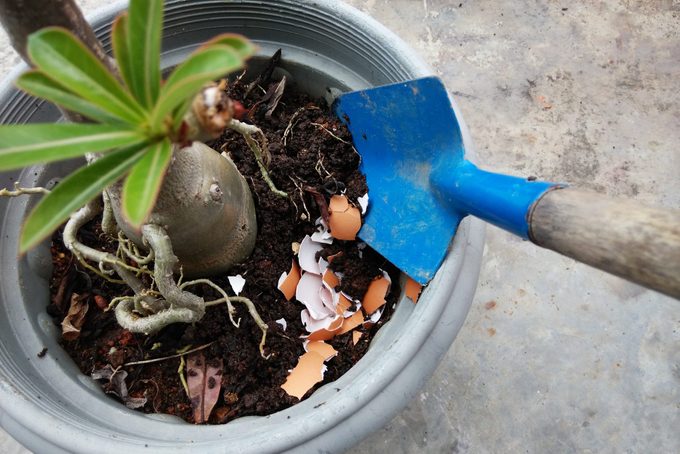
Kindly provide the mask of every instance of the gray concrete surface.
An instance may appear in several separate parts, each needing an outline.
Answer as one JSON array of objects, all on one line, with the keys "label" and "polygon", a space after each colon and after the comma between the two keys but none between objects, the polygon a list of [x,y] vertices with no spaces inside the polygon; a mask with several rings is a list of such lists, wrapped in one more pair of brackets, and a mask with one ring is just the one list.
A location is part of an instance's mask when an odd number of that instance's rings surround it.
[{"label": "gray concrete surface", "polygon": [[[680,303],[521,241],[490,226],[478,293],[464,328],[431,381],[402,414],[355,449],[358,453],[551,452],[680,452]],[[533,1],[348,0],[353,5],[370,14],[396,32],[428,59],[458,100],[477,146],[480,160],[489,169],[568,182],[607,193],[667,207],[680,208],[680,0]],[[17,58],[6,49],[6,37],[0,34],[0,76],[4,76]],[[5,434],[0,434],[0,453],[27,453]],[[81,1],[87,11],[105,2],[104,0]]]}]

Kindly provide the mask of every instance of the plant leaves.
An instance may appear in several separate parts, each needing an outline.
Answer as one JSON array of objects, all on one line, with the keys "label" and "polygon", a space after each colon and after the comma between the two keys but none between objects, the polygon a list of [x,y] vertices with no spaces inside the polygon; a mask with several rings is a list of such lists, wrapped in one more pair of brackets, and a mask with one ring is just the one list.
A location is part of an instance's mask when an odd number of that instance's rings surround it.
[{"label": "plant leaves", "polygon": [[115,148],[131,145],[145,139],[141,133],[131,130],[127,130],[115,125],[85,124],[73,124],[69,123],[51,124],[0,125],[0,171],[23,167],[37,163],[45,163],[80,156],[90,152],[100,152]]},{"label": "plant leaves", "polygon": [[[207,83],[242,67],[244,62],[232,48],[222,45],[214,45],[207,48],[203,48],[194,53],[173,71],[162,88],[155,108],[151,117],[151,124],[154,129],[159,129],[168,115],[178,106],[184,104],[189,105],[185,101],[194,95]],[[176,115],[182,116],[184,111],[177,111]]]},{"label": "plant leaves", "polygon": [[30,35],[28,39],[28,53],[31,60],[43,73],[76,94],[105,110],[131,123],[142,122],[145,116],[144,110],[105,67],[75,36],[65,29],[58,27],[48,27]]},{"label": "plant leaves", "polygon": [[140,143],[108,154],[89,165],[81,168],[70,175],[58,184],[50,193],[43,197],[27,218],[22,229],[20,240],[20,252],[23,253],[37,244],[49,235],[74,212],[101,193],[103,189],[114,182],[119,178],[143,156],[142,150],[147,143]]},{"label": "plant leaves", "polygon": [[202,352],[197,352],[187,357],[187,381],[189,396],[194,414],[194,422],[197,424],[207,422],[220,394],[223,364],[222,359],[214,361],[215,365],[209,365],[206,361],[205,357]]},{"label": "plant leaves", "polygon": [[203,44],[200,48],[206,48],[215,45],[224,45],[233,48],[244,61],[254,55],[257,50],[257,46],[253,44],[250,40],[241,35],[230,33],[225,33],[216,36]]},{"label": "plant leaves", "polygon": [[129,7],[129,15],[127,35],[128,39],[129,63],[131,80],[130,89],[140,103],[151,110],[158,97],[161,77],[160,68],[160,57],[163,13],[163,0],[131,0]]},{"label": "plant leaves", "polygon": [[111,39],[114,56],[120,73],[128,89],[132,92],[134,74],[134,66],[130,57],[130,53],[128,43],[128,16],[127,12],[122,12],[114,21],[111,30]]},{"label": "plant leaves", "polygon": [[84,323],[89,307],[87,300],[88,296],[84,295],[82,296],[74,292],[71,297],[69,309],[67,314],[61,323],[62,329],[62,336],[65,340],[70,341],[77,339],[80,335],[81,329]]},{"label": "plant leaves", "polygon": [[165,173],[171,161],[173,149],[171,142],[167,138],[152,145],[145,152],[143,157],[133,168],[124,185],[122,193],[122,202],[123,214],[133,227],[139,228],[149,215],[155,203],[162,184]]},{"label": "plant leaves", "polygon": [[66,109],[80,114],[90,119],[103,123],[121,123],[122,119],[103,110],[88,101],[73,93],[67,89],[37,70],[31,70],[21,75],[16,82],[17,87],[26,92],[32,95],[49,101]]}]

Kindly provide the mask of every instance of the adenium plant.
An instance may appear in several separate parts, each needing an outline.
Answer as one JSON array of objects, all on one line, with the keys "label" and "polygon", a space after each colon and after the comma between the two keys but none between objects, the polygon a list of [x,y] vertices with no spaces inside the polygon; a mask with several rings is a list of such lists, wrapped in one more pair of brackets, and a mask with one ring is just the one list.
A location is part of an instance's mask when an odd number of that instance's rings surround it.
[{"label": "adenium plant", "polygon": [[[51,191],[19,187],[2,193],[9,196],[38,192],[47,193],[29,214],[21,232],[19,248],[22,254],[45,239],[65,221],[64,242],[82,264],[112,280],[115,274],[128,284],[135,295],[115,299],[117,322],[131,331],[152,333],[173,322],[194,322],[203,316],[206,305],[226,303],[233,316],[232,301],[245,303],[265,335],[267,329],[249,300],[224,294],[222,299],[208,303],[185,289],[199,283],[216,286],[204,277],[223,271],[249,255],[254,244],[256,228],[253,202],[246,183],[229,158],[201,143],[219,136],[226,127],[242,133],[257,159],[262,175],[272,190],[283,196],[267,176],[267,142],[259,127],[234,120],[232,101],[225,95],[225,83],[216,80],[243,67],[245,61],[256,49],[245,37],[223,33],[201,46],[162,81],[160,62],[163,1],[159,0],[131,0],[128,12],[118,17],[112,26],[113,63],[64,27],[46,27],[28,36],[24,53],[33,69],[21,75],[15,85],[28,93],[56,104],[71,118],[81,122],[0,126],[0,171],[84,156],[89,162],[58,183]],[[77,241],[77,230],[103,210],[102,229],[119,241],[117,254],[95,250]],[[11,1],[2,0],[0,6],[12,27],[20,17]],[[181,270],[186,276],[201,277],[193,281],[176,282],[173,274]],[[143,272],[153,276],[153,286],[146,288],[139,277]],[[77,9],[71,0],[58,2]]]}]

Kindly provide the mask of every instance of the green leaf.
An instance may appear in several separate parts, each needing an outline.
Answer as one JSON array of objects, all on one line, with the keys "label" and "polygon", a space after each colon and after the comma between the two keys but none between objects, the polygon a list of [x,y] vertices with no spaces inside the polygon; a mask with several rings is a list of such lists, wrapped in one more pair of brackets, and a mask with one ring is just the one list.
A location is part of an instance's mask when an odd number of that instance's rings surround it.
[{"label": "green leaf", "polygon": [[224,45],[233,48],[244,61],[254,55],[258,47],[249,40],[241,35],[230,33],[225,33],[216,36],[203,44],[200,48],[206,48],[215,45]]},{"label": "green leaf", "polygon": [[134,66],[130,57],[128,42],[128,16],[126,11],[117,17],[112,24],[111,37],[113,52],[120,74],[131,93],[134,82]]},{"label": "green leaf", "polygon": [[140,150],[145,147],[145,142],[113,152],[74,172],[58,184],[49,194],[42,198],[36,207],[32,210],[24,224],[20,239],[20,253],[24,253],[47,237],[55,230],[73,213],[102,192],[104,188],[116,181],[144,155]]},{"label": "green leaf", "polygon": [[134,166],[124,185],[122,195],[122,202],[123,214],[128,222],[135,228],[139,228],[149,215],[157,199],[164,176],[172,157],[172,144],[167,138],[150,146],[145,153],[144,157]]},{"label": "green leaf", "polygon": [[151,109],[158,98],[161,77],[160,68],[160,58],[163,12],[163,0],[131,0],[129,7],[128,36],[129,63],[131,70],[131,87],[132,92],[143,106]]},{"label": "green leaf", "polygon": [[0,125],[0,170],[5,170],[24,167],[36,163],[45,163],[80,156],[90,152],[100,152],[141,142],[146,138],[137,131],[123,129],[119,126],[113,125],[87,124],[75,124],[69,123],[55,124]]},{"label": "green leaf", "polygon": [[119,123],[124,122],[124,120],[100,109],[100,108],[70,91],[45,75],[41,72],[36,70],[31,70],[21,75],[16,82],[17,87],[26,92],[34,96],[44,99],[73,112],[79,113],[88,118],[103,123]]},{"label": "green leaf", "polygon": [[200,49],[194,53],[174,70],[161,90],[158,102],[152,114],[151,125],[156,130],[161,127],[166,116],[171,113],[178,106],[184,104],[187,99],[193,96],[207,83],[242,67],[244,62],[232,48],[222,45],[214,45],[209,47]]},{"label": "green leaf", "polygon": [[48,27],[30,35],[28,39],[28,53],[32,62],[46,75],[74,93],[96,105],[102,109],[131,123],[138,123],[144,120],[145,114],[143,109],[94,55],[73,35],[65,29],[57,27]]}]

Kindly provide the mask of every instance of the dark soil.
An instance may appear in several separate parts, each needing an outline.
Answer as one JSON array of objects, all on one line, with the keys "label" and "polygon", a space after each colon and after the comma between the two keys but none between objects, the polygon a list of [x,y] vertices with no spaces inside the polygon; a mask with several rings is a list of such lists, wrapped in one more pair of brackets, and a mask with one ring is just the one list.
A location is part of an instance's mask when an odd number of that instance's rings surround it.
[{"label": "dark soil", "polygon": [[[63,247],[60,231],[54,235],[52,249],[55,268],[51,283],[52,301],[48,309],[57,324],[61,323],[74,292],[87,297],[89,308],[84,326],[78,340],[61,342],[85,375],[109,365],[117,367],[129,362],[175,355],[180,349],[212,344],[203,351],[208,361],[222,359],[224,365],[221,396],[210,418],[210,423],[223,423],[244,415],[267,415],[297,403],[298,399],[287,395],[280,387],[304,350],[301,335],[307,334],[301,322],[300,313],[304,306],[296,301],[287,302],[276,287],[279,276],[289,269],[293,255],[291,244],[314,232],[314,221],[322,214],[316,202],[321,194],[326,203],[332,194],[345,190],[351,201],[367,192],[364,176],[358,171],[359,157],[352,147],[350,134],[323,103],[287,88],[272,115],[265,115],[272,105],[261,101],[263,91],[255,87],[243,101],[244,85],[236,84],[230,88],[232,98],[241,100],[246,112],[245,120],[261,126],[269,140],[272,157],[269,169],[276,186],[293,196],[288,200],[274,195],[263,181],[251,152],[238,134],[228,131],[212,145],[217,151],[227,151],[250,185],[257,209],[258,235],[255,249],[248,261],[235,267],[228,275],[241,274],[247,281],[242,295],[251,298],[269,329],[265,351],[272,355],[267,361],[261,357],[258,348],[261,333],[242,305],[235,304],[242,324],[238,330],[230,323],[225,305],[211,306],[202,321],[193,325],[173,324],[154,336],[133,334],[118,327],[112,311],[102,311],[114,297],[131,293],[126,287],[110,283],[80,266]],[[128,374],[126,381],[130,396],[148,398],[141,411],[173,414],[194,423],[189,399],[184,391],[178,372],[180,358],[174,358],[150,364],[122,367]],[[385,269],[397,283],[397,270],[368,247],[359,258],[358,242],[336,241],[321,253],[325,256],[341,251],[343,255],[333,262],[333,268],[345,274],[341,289],[360,300],[370,281]],[[364,334],[355,346],[350,332],[328,341],[340,354],[329,361],[323,384],[337,379],[363,356],[374,334],[389,317],[399,291],[394,285],[381,321],[370,328],[358,327]],[[80,238],[85,244],[111,250],[115,244],[101,233],[99,221],[95,220],[80,231]],[[221,297],[212,288],[196,286],[194,291],[209,300]],[[212,279],[231,294],[226,274]],[[275,320],[282,318],[288,323],[285,333]],[[105,391],[115,391],[110,384],[100,381]],[[284,141],[284,134],[292,119],[293,126]]]}]

